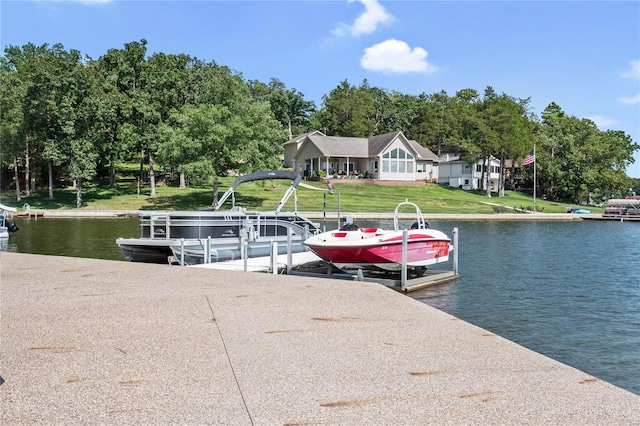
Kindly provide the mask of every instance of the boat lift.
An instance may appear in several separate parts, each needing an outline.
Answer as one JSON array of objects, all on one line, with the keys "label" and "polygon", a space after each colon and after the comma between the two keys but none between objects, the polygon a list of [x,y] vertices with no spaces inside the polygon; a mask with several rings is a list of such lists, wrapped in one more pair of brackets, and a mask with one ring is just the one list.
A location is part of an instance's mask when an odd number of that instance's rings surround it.
[{"label": "boat lift", "polygon": [[[453,228],[453,270],[422,270],[418,273],[407,267],[407,247],[408,233],[403,231],[403,266],[400,274],[387,271],[382,271],[371,269],[360,269],[346,272],[339,269],[310,252],[293,253],[291,234],[287,240],[287,254],[278,255],[278,242],[271,242],[271,256],[265,257],[248,258],[246,255],[236,260],[209,263],[189,266],[211,269],[220,269],[250,272],[259,272],[277,274],[281,274],[360,281],[366,281],[379,283],[402,292],[409,292],[453,281],[459,278],[458,267],[458,228]],[[247,247],[246,241],[243,247]]]},{"label": "boat lift", "polygon": [[403,292],[409,292],[453,281],[460,277],[458,270],[458,228],[453,228],[453,270],[421,270],[417,273],[407,266],[407,251],[408,231],[403,231],[403,261],[400,276],[396,273],[372,269],[358,269],[346,272],[321,259],[313,263],[303,264],[291,268],[288,274],[324,278],[328,278],[376,282]]}]

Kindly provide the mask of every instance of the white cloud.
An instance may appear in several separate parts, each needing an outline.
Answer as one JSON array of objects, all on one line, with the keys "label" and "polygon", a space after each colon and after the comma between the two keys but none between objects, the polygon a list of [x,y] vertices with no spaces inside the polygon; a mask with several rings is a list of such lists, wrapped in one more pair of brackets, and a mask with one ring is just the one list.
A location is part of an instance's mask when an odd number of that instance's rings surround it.
[{"label": "white cloud", "polygon": [[426,61],[427,51],[420,47],[410,48],[406,42],[394,39],[390,39],[365,49],[365,53],[361,59],[361,66],[367,70],[398,74],[414,72],[435,72],[437,68]]},{"label": "white cloud", "polygon": [[637,79],[640,79],[640,60],[633,60],[629,62],[629,70],[626,71],[621,73],[620,74],[621,77]]},{"label": "white cloud", "polygon": [[341,23],[331,32],[337,36],[343,36],[350,35],[355,37],[360,35],[373,33],[380,24],[384,24],[390,22],[393,18],[393,16],[387,13],[383,6],[376,0],[349,0],[348,3],[359,2],[364,5],[365,10],[361,15],[357,17],[351,25]]},{"label": "white cloud", "polygon": [[598,128],[602,129],[603,128],[608,128],[613,125],[618,123],[618,121],[614,119],[606,118],[599,115],[594,115],[592,116],[591,116],[583,117],[594,122]]},{"label": "white cloud", "polygon": [[640,92],[639,94],[629,97],[622,97],[618,99],[619,102],[625,104],[639,104],[640,102]]}]

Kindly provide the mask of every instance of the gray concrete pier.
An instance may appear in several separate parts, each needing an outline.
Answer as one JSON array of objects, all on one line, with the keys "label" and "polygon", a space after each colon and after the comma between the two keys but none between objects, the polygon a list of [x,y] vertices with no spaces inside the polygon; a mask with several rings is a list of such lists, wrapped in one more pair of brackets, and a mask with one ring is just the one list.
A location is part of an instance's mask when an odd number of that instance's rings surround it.
[{"label": "gray concrete pier", "polygon": [[1,358],[0,371],[0,425],[26,424],[335,425],[497,424],[630,425],[640,423],[640,397],[518,345],[376,283],[217,270],[1,252],[0,257]]}]

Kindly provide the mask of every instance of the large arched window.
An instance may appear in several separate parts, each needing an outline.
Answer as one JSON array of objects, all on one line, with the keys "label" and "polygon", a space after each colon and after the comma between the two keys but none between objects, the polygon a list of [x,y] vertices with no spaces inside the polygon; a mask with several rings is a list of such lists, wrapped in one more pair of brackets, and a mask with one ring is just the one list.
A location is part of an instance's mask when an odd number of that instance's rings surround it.
[{"label": "large arched window", "polygon": [[413,170],[414,158],[412,154],[400,148],[396,148],[383,155],[382,167],[382,171],[388,173],[409,173],[413,174]]}]

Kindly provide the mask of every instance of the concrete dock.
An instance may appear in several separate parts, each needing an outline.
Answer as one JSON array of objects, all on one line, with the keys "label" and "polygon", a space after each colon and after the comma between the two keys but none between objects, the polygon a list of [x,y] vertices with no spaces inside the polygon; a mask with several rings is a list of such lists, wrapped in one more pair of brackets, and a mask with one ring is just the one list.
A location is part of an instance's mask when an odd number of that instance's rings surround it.
[{"label": "concrete dock", "polygon": [[0,257],[0,361],[0,425],[42,424],[319,425],[513,424],[594,425],[637,425],[640,421],[640,397],[518,345],[376,283],[241,272],[1,252]]}]

